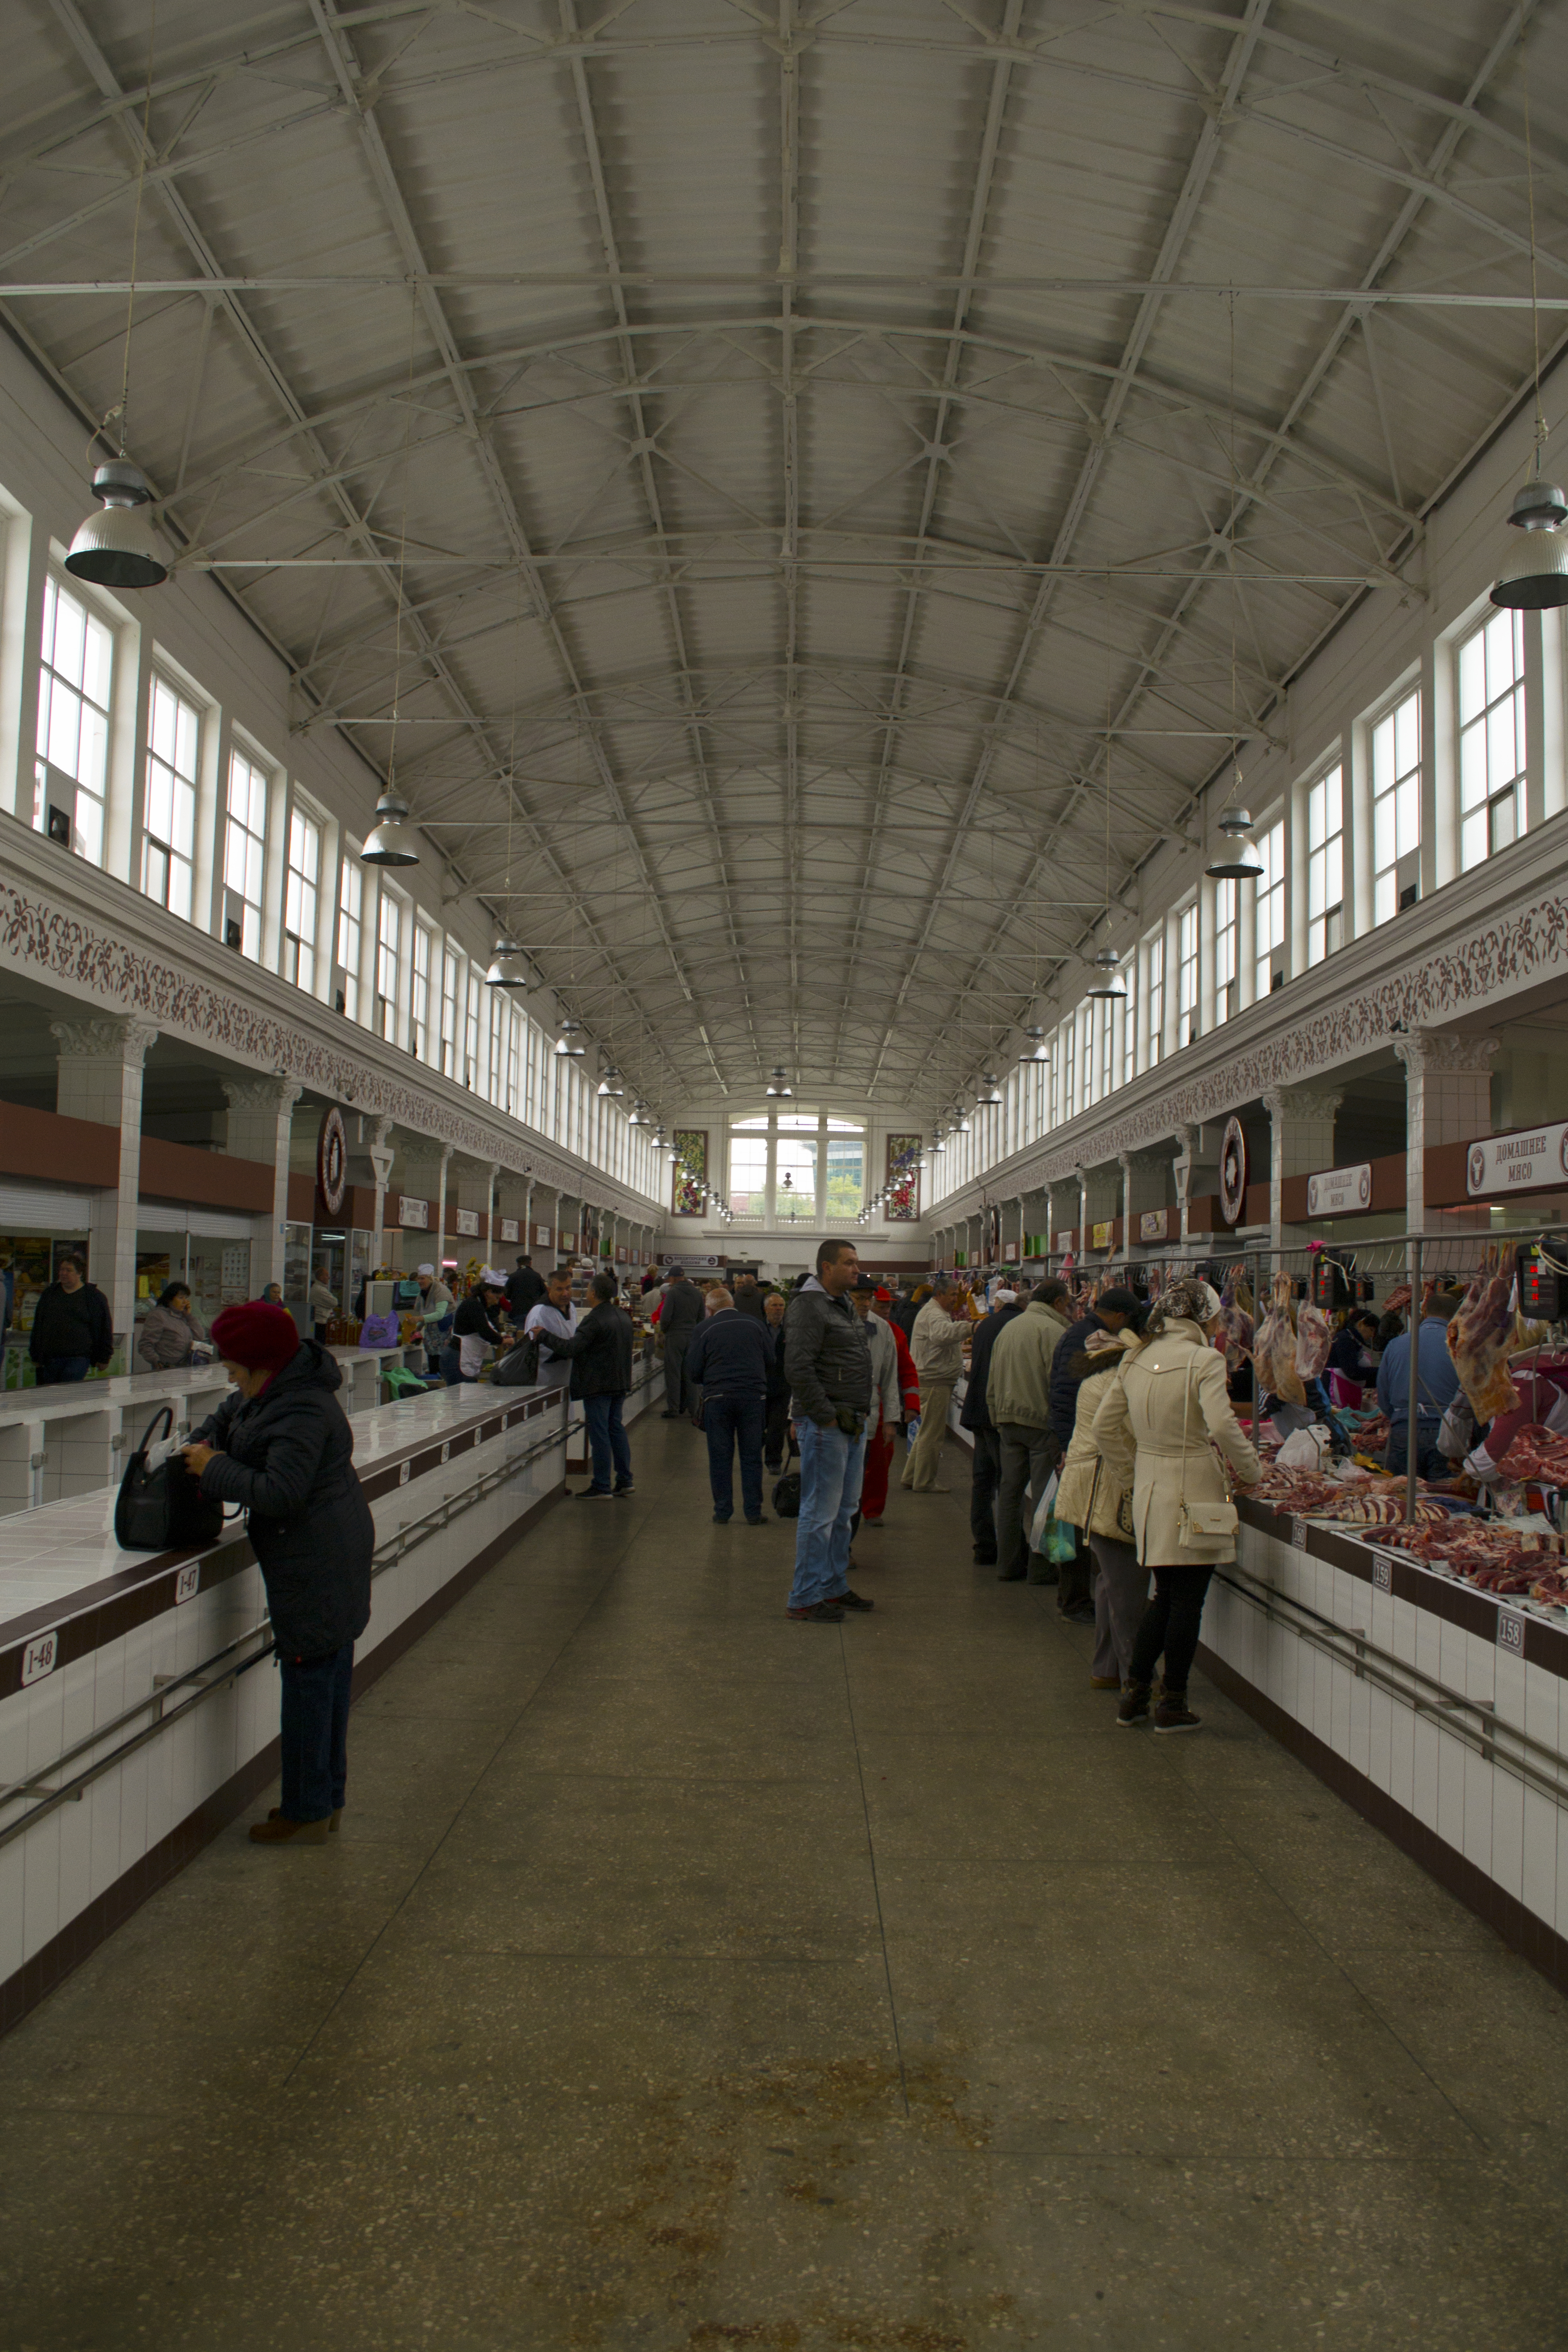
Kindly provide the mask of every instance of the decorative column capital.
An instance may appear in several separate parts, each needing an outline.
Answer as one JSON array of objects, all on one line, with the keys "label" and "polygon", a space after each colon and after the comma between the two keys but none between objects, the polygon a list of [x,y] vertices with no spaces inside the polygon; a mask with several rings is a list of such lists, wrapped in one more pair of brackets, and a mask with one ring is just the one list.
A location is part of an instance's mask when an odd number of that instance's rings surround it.
[{"label": "decorative column capital", "polygon": [[237,1112],[273,1112],[280,1118],[292,1110],[304,1092],[302,1083],[290,1078],[274,1076],[268,1076],[222,1079],[220,1083],[230,1109]]},{"label": "decorative column capital", "polygon": [[1466,1036],[1455,1032],[1416,1031],[1391,1039],[1395,1055],[1405,1066],[1408,1073],[1486,1073],[1502,1041],[1495,1037]]},{"label": "decorative column capital", "polygon": [[1337,1092],[1301,1086],[1264,1089],[1258,1097],[1275,1122],[1292,1118],[1305,1121],[1331,1122],[1342,1102],[1342,1096]]},{"label": "decorative column capital", "polygon": [[60,1058],[77,1060],[111,1060],[132,1067],[142,1068],[146,1053],[160,1033],[154,1025],[128,1018],[104,1017],[76,1021],[50,1022],[50,1032],[56,1041]]}]

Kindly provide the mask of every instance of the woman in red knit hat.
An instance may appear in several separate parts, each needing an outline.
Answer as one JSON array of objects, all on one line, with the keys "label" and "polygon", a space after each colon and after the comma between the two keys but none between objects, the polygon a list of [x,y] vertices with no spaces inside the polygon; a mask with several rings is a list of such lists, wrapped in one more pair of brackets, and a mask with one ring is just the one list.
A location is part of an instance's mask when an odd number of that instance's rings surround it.
[{"label": "woman in red knit hat", "polygon": [[346,1784],[346,1734],[354,1643],[369,1621],[374,1521],[353,1465],[353,1430],[335,1396],[342,1377],[335,1359],[315,1339],[301,1341],[291,1316],[279,1306],[256,1302],[223,1309],[210,1332],[235,1387],[183,1450],[205,1493],[247,1508],[250,1538],[263,1575],[281,1681],[281,1803],[248,1833],[259,1843],[320,1843],[339,1827]]}]

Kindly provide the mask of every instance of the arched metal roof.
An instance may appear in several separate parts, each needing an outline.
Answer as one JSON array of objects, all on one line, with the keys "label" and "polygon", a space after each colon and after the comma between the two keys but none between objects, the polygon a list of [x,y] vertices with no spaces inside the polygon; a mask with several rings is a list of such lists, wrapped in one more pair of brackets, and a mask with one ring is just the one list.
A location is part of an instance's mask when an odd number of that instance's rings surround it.
[{"label": "arched metal roof", "polygon": [[114,404],[135,234],[130,441],[191,564],[211,563],[292,662],[300,728],[342,727],[384,769],[397,706],[397,776],[458,887],[510,919],[545,975],[667,1110],[750,1096],[775,1061],[819,1095],[931,1116],[1001,1045],[1060,963],[1094,950],[1093,925],[1243,735],[1268,737],[1282,685],[1368,585],[1420,583],[1423,513],[1529,384],[1531,195],[1547,358],[1568,292],[1563,16],[1493,0],[1375,0],[1344,17],[1291,0],[1211,7],[1127,0],[483,0],[159,5],[152,59],[148,0],[28,0],[8,26],[0,288],[13,327],[92,415]]}]

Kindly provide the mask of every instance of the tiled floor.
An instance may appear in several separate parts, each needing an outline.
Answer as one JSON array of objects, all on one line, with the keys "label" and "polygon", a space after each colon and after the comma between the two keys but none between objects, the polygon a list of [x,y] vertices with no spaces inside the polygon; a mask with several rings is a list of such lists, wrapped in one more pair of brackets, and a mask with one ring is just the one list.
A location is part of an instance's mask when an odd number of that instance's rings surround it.
[{"label": "tiled floor", "polygon": [[1233,1710],[1205,1696],[1204,1733],[1178,1742],[1114,1729],[1112,1698],[1089,1691],[1087,1638],[1056,1621],[1049,1594],[970,1567],[961,1456],[949,1497],[894,1496],[888,1529],[861,1537],[859,1580],[878,1612],[832,1631],[783,1618],[792,1528],[710,1526],[696,1432],[650,1418],[636,1428],[637,1501],[559,1508],[374,1690],[354,1717],[350,1811],[328,1849],[259,1853],[236,1830],[216,1843],[0,2047],[0,2339],[6,2352],[194,2347],[202,2352],[973,2352],[982,2346],[1516,2352],[1565,2340],[1558,2192],[1568,2154],[1568,2015],[1542,1980]]}]

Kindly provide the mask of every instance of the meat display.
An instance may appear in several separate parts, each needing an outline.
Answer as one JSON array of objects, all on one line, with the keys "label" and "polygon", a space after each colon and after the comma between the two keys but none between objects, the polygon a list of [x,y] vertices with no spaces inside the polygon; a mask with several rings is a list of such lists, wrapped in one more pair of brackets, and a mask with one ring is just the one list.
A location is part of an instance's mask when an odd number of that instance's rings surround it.
[{"label": "meat display", "polygon": [[1318,1378],[1326,1366],[1332,1339],[1332,1329],[1326,1313],[1309,1302],[1304,1301],[1298,1307],[1295,1367],[1303,1381]]},{"label": "meat display", "polygon": [[1246,1281],[1239,1264],[1233,1264],[1226,1275],[1222,1294],[1222,1314],[1216,1346],[1223,1347],[1228,1372],[1234,1375],[1251,1356],[1254,1341],[1253,1299],[1249,1285]]},{"label": "meat display", "polygon": [[1515,1434],[1497,1467],[1505,1479],[1519,1481],[1531,1480],[1558,1486],[1568,1486],[1568,1438],[1555,1433],[1540,1423],[1525,1424]]},{"label": "meat display", "polygon": [[1479,1423],[1513,1410],[1519,1401],[1507,1368],[1509,1354],[1521,1339],[1517,1312],[1513,1303],[1515,1253],[1511,1244],[1503,1249],[1495,1264],[1482,1268],[1470,1284],[1463,1303],[1447,1328],[1448,1344],[1461,1386]]},{"label": "meat display", "polygon": [[1305,1392],[1296,1362],[1297,1337],[1290,1317],[1294,1286],[1290,1275],[1280,1271],[1274,1276],[1269,1306],[1256,1332],[1254,1356],[1260,1388],[1290,1403],[1305,1405]]}]

